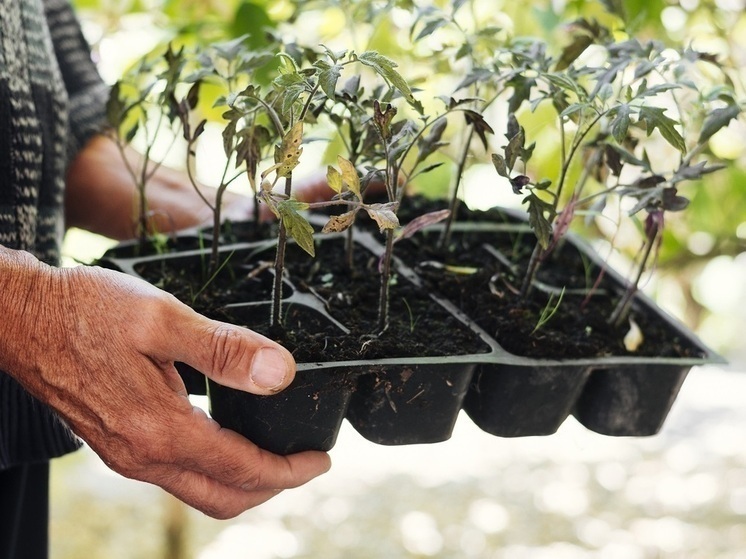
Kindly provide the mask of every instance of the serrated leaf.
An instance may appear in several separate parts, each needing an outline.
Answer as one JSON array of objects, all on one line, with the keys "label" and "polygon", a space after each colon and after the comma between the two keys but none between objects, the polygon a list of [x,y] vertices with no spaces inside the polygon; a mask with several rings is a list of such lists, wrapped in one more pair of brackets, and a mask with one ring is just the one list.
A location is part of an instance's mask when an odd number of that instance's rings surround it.
[{"label": "serrated leaf", "polygon": [[713,135],[723,128],[728,125],[731,120],[739,115],[741,111],[740,107],[736,103],[723,108],[714,110],[705,118],[699,139],[700,144],[704,143],[710,139]]},{"label": "serrated leaf", "polygon": [[348,189],[359,199],[362,199],[359,176],[355,167],[351,162],[343,157],[338,155],[337,160],[341,170],[341,176],[343,183],[347,184]]},{"label": "serrated leaf", "polygon": [[277,172],[280,177],[288,177],[292,171],[299,163],[299,159],[303,149],[301,146],[303,130],[303,122],[299,121],[287,132],[283,138],[278,150],[275,153],[275,162],[280,165]]},{"label": "serrated leaf", "polygon": [[621,104],[615,109],[616,114],[610,125],[612,134],[617,143],[622,144],[627,135],[630,124],[630,106],[627,104]]},{"label": "serrated leaf", "polygon": [[524,199],[524,203],[528,203],[528,207],[529,225],[534,232],[541,247],[544,249],[548,248],[552,237],[552,225],[545,215],[545,212],[550,214],[552,220],[553,219],[554,209],[551,205],[543,201],[539,197],[532,193]]},{"label": "serrated leaf", "polygon": [[696,180],[707,174],[713,173],[726,167],[724,164],[713,164],[708,167],[706,162],[703,161],[695,165],[686,165],[677,170],[670,182],[673,184],[688,180]]},{"label": "serrated leaf", "polygon": [[322,44],[321,46],[324,50],[329,58],[336,64],[338,60],[339,60],[345,57],[347,53],[346,49],[338,51],[333,51],[327,46]]},{"label": "serrated leaf", "polygon": [[579,98],[581,97],[578,84],[568,76],[562,73],[557,73],[547,72],[540,75],[551,84],[561,89],[576,93]]},{"label": "serrated leaf", "polygon": [[399,91],[409,103],[416,107],[418,104],[414,98],[411,89],[404,78],[394,69],[398,66],[394,61],[375,51],[365,51],[358,56],[358,60],[365,65],[372,68]]},{"label": "serrated leaf", "polygon": [[310,223],[298,212],[308,208],[308,204],[291,199],[277,202],[276,209],[279,218],[285,227],[287,234],[295,240],[298,245],[311,256],[315,256],[315,250],[313,238],[314,230]]},{"label": "serrated leaf", "polygon": [[330,65],[323,61],[317,61],[314,65],[320,69],[318,78],[320,87],[329,99],[334,100],[336,97],[336,84],[341,75],[342,66],[338,65]]},{"label": "serrated leaf", "polygon": [[395,203],[387,203],[383,204],[373,204],[364,206],[364,208],[368,214],[377,224],[381,232],[399,227],[399,221],[395,211],[397,204]]},{"label": "serrated leaf", "polygon": [[686,145],[684,139],[676,128],[677,122],[664,114],[666,109],[657,107],[641,106],[639,109],[640,118],[646,125],[646,131],[649,136],[656,128],[668,143],[682,153],[686,153]]},{"label": "serrated leaf", "polygon": [[356,214],[358,210],[356,209],[339,215],[331,216],[329,220],[322,229],[322,233],[342,232],[346,230],[354,224]]}]

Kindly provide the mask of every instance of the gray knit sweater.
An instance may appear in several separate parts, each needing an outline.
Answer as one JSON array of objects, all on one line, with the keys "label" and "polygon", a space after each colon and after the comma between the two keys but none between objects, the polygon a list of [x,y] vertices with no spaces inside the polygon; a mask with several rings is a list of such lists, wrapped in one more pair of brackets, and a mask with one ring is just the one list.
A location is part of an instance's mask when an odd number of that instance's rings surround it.
[{"label": "gray knit sweater", "polygon": [[[63,230],[63,199],[65,170],[72,157],[103,122],[107,90],[96,71],[77,21],[67,0],[0,0],[0,244],[10,248],[27,250],[49,264],[58,265],[60,243]],[[80,443],[48,408],[31,397],[9,376],[0,371],[0,470],[19,464],[47,460],[75,449]]]}]

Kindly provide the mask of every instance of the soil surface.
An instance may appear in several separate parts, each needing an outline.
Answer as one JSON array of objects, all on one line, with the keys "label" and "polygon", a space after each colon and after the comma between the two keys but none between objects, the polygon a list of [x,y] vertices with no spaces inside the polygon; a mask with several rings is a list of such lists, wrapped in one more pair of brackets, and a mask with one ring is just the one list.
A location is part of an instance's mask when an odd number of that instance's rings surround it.
[{"label": "soil surface", "polygon": [[[397,255],[409,262],[417,262],[415,268],[430,288],[453,302],[498,341],[503,348],[516,355],[540,358],[574,358],[615,356],[702,357],[703,351],[643,305],[634,306],[629,316],[642,331],[643,343],[632,353],[625,348],[624,338],[630,328],[629,321],[617,329],[607,321],[624,290],[570,243],[560,244],[543,263],[537,276],[538,283],[551,290],[533,288],[527,298],[520,297],[519,292],[525,271],[536,241],[533,232],[503,232],[498,234],[479,232],[453,232],[446,251],[439,250],[440,231],[425,231],[397,245]],[[461,205],[457,219],[480,223],[516,224],[520,221],[499,210],[471,211]],[[428,203],[415,199],[418,207],[402,209],[415,215],[432,210]],[[548,313],[552,315],[541,326],[537,326]]]},{"label": "soil surface", "polygon": [[[245,249],[226,253],[227,263],[213,279],[208,279],[206,258],[173,259],[137,269],[146,278],[212,318],[235,321],[286,344],[299,362],[328,361],[483,353],[489,348],[468,328],[429,296],[434,293],[457,306],[506,350],[520,356],[557,359],[614,356],[703,357],[702,350],[659,317],[639,304],[630,315],[642,332],[643,342],[634,353],[623,346],[629,323],[615,329],[607,321],[623,290],[570,244],[559,245],[543,263],[537,277],[540,284],[525,299],[517,295],[535,240],[533,232],[453,232],[446,251],[440,250],[440,231],[433,227],[395,245],[395,256],[419,273],[425,285],[417,288],[395,272],[391,286],[389,327],[378,336],[379,259],[361,246],[355,250],[352,270],[346,264],[344,241],[340,236],[318,241],[315,260],[293,245],[288,246],[287,271],[283,308],[284,329],[269,330],[274,248],[260,252]],[[515,224],[521,221],[499,210],[471,211],[461,205],[457,219],[484,224]],[[423,213],[443,208],[442,204],[413,197],[399,211],[402,223]],[[225,235],[231,242],[258,237],[250,225],[233,225]],[[373,232],[383,242],[373,223],[360,218],[358,225]],[[250,307],[228,307],[239,302],[265,303]],[[335,322],[343,324],[351,332],[347,335]]]},{"label": "soil surface", "polygon": [[419,288],[394,272],[390,288],[389,325],[379,334],[378,309],[380,283],[377,257],[359,245],[354,252],[353,269],[347,266],[344,240],[338,237],[317,242],[316,257],[311,258],[295,245],[289,245],[287,255],[287,280],[283,288],[282,329],[270,329],[270,304],[274,272],[273,268],[274,248],[258,251],[249,248],[227,253],[227,263],[209,283],[205,260],[198,257],[180,257],[137,266],[138,273],[207,316],[245,326],[279,341],[291,351],[298,362],[314,362],[402,357],[423,357],[471,354],[489,352],[489,347],[477,334],[431,297],[428,290]]}]

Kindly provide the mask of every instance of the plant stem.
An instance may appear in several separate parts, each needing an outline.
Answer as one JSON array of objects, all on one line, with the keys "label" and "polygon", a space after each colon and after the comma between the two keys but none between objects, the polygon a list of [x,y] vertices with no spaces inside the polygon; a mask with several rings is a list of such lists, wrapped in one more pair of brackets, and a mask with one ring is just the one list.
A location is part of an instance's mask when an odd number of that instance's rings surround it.
[{"label": "plant stem", "polygon": [[646,268],[646,265],[658,237],[659,233],[654,236],[646,240],[646,246],[635,277],[626,290],[624,295],[620,300],[607,321],[616,327],[620,327],[623,322],[629,313],[633,299],[639,288],[639,283]]},{"label": "plant stem", "polygon": [[[285,256],[287,244],[287,232],[283,220],[279,220],[279,228],[274,266],[275,274],[272,291],[272,296],[270,326],[274,329],[282,326],[281,309]],[[285,192],[289,197],[292,187],[292,174],[285,179]]]},{"label": "plant stem", "polygon": [[280,220],[274,269],[275,269],[275,274],[272,291],[271,315],[270,324],[271,328],[276,328],[281,326],[281,314],[282,284],[283,278],[285,253],[287,242],[287,233],[284,224]]},{"label": "plant stem", "polygon": [[444,252],[450,242],[452,227],[456,215],[459,202],[459,188],[462,181],[465,167],[474,133],[474,127],[470,124],[467,135],[458,164],[452,196],[450,204],[450,213],[446,221],[445,226],[440,241],[440,250]]},{"label": "plant stem", "polygon": [[379,308],[378,319],[378,326],[377,331],[378,335],[382,334],[389,326],[389,287],[391,271],[391,263],[393,254],[394,236],[394,232],[391,228],[386,231],[386,239],[385,252],[383,256],[382,267],[380,277]]},{"label": "plant stem", "polygon": [[534,246],[525,275],[522,282],[519,296],[523,299],[527,297],[530,292],[535,277],[540,264],[544,257],[545,252],[540,243],[537,241]]}]

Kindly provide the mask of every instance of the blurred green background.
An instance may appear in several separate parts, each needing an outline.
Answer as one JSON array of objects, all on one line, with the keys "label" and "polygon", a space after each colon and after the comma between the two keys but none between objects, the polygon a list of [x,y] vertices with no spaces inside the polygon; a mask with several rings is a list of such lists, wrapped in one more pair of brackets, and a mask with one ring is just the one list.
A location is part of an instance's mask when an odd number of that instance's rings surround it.
[{"label": "blurred green background", "polygon": [[[644,440],[610,439],[587,432],[570,418],[555,437],[512,440],[496,439],[479,431],[463,416],[450,442],[425,447],[385,448],[366,443],[346,426],[332,455],[336,466],[329,475],[230,522],[215,522],[185,508],[155,488],[117,477],[86,450],[56,462],[53,471],[52,549],[53,559],[92,558],[336,557],[359,558],[431,557],[578,558],[746,558],[746,415],[743,410],[744,377],[735,372],[695,369],[662,435]],[[311,46],[322,43],[333,48],[374,49],[400,62],[402,73],[417,86],[448,96],[455,78],[433,63],[433,53],[448,52],[450,36],[441,34],[412,43],[413,6],[448,9],[452,2],[399,0],[192,0],[144,1],[80,0],[74,1],[104,79],[111,84],[141,56],[172,41],[192,46],[249,34],[253,46],[266,44],[266,30]],[[746,325],[746,126],[742,118],[713,137],[713,151],[730,167],[682,189],[692,202],[688,210],[671,218],[657,269],[644,288],[668,310],[696,330],[706,343],[730,358],[732,371],[745,370],[746,348],[740,341]],[[742,95],[746,73],[746,7],[743,0],[584,0],[522,3],[476,0],[463,8],[463,26],[477,48],[487,48],[494,37],[540,36],[560,50],[569,35],[564,24],[578,17],[608,19],[608,8],[624,13],[636,34],[713,53],[732,67],[731,80]],[[494,170],[485,156],[485,163],[474,162],[466,178],[464,197],[472,206],[518,205],[520,198],[494,188]],[[65,253],[72,260],[88,261],[100,255],[112,242],[74,230],[67,235]],[[434,192],[447,192],[450,169],[445,165],[423,186]],[[307,171],[325,159],[321,148],[307,165]],[[201,156],[209,162],[212,152],[207,147]]]}]

